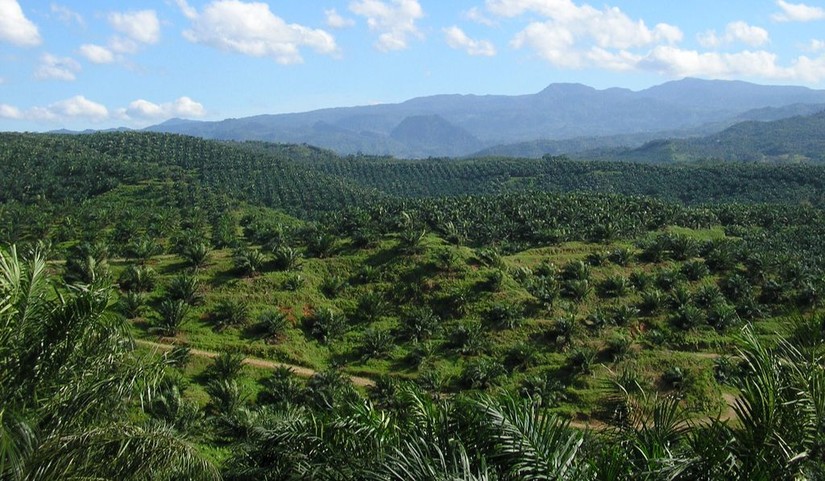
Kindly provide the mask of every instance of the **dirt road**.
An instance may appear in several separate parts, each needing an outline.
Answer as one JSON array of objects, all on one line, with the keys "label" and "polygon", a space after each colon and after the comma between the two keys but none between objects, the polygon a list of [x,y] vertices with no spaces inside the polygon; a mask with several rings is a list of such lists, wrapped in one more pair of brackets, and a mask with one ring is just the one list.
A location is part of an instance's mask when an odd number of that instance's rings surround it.
[{"label": "dirt road", "polygon": [[[308,378],[316,374],[316,371],[305,367],[277,362],[251,357],[245,357],[244,364],[259,368],[270,369],[275,369],[281,367],[286,367],[292,370],[296,375]],[[170,351],[174,346],[170,344],[141,340],[136,340],[136,343],[141,346],[152,348],[162,351]],[[374,381],[367,378],[355,376],[350,376],[352,383],[357,386],[366,387],[371,387],[375,385]],[[189,352],[195,356],[213,359],[218,356],[219,353],[192,348]]]}]

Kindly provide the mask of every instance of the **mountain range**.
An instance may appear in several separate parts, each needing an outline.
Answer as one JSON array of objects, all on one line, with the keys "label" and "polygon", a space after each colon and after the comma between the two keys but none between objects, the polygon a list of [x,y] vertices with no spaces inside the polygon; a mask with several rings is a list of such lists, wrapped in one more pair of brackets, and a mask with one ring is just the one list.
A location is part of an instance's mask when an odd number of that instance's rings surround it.
[{"label": "mountain range", "polygon": [[263,115],[217,121],[200,121],[173,119],[146,129],[150,131],[176,133],[223,140],[253,140],[290,143],[304,143],[330,149],[340,154],[362,153],[412,158],[485,154],[531,156],[577,152],[616,147],[638,147],[654,139],[691,137],[717,133],[739,122],[751,120],[768,121],[816,112],[825,108],[825,91],[795,86],[767,86],[738,81],[704,80],[688,78],[637,91],[619,88],[599,90],[580,84],[552,84],[538,93],[518,96],[488,95],[439,95],[412,99],[402,103],[325,109],[302,113]]}]

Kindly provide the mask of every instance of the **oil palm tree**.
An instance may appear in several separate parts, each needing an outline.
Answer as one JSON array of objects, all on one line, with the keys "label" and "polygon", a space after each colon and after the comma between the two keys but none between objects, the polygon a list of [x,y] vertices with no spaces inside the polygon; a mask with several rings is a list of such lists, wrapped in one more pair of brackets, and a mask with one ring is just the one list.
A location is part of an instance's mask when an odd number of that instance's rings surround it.
[{"label": "oil palm tree", "polygon": [[13,246],[6,251],[0,250],[0,385],[4,386],[0,393],[0,480],[112,479],[219,479],[216,470],[173,430],[162,424],[132,422],[130,414],[141,409],[139,401],[149,399],[154,386],[161,377],[162,364],[139,358],[134,352],[125,322],[107,311],[111,287],[85,286],[66,286],[54,297],[44,256],[37,250],[24,259]]}]

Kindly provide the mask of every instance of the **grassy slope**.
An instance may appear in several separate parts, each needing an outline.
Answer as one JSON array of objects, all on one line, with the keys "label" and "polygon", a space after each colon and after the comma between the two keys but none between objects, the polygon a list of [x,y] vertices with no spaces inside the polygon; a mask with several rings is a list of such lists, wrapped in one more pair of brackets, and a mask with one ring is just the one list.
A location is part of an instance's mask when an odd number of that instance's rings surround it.
[{"label": "grassy slope", "polygon": [[[324,259],[305,259],[300,272],[277,272],[269,264],[262,274],[246,278],[233,270],[230,250],[214,251],[209,264],[197,274],[204,284],[205,303],[195,308],[175,341],[208,350],[237,350],[250,355],[320,369],[342,364],[346,372],[375,378],[385,375],[414,379],[437,372],[447,392],[463,388],[462,371],[478,359],[493,359],[508,367],[495,384],[518,390],[526,378],[553,376],[564,385],[558,410],[582,417],[604,416],[612,382],[630,372],[645,389],[667,391],[678,389],[695,408],[709,412],[719,411],[722,389],[712,377],[715,354],[729,351],[732,332],[719,333],[708,326],[684,332],[670,324],[667,314],[643,315],[623,326],[610,325],[598,330],[587,329],[584,323],[589,315],[623,305],[634,306],[640,302],[640,294],[631,288],[625,295],[614,298],[601,297],[594,291],[582,302],[561,298],[551,309],[543,308],[513,275],[520,267],[535,269],[543,262],[561,266],[576,260],[585,260],[590,254],[624,248],[635,250],[631,243],[595,244],[577,242],[527,250],[502,258],[501,270],[506,273],[499,289],[487,288],[487,276],[496,269],[481,264],[478,253],[467,247],[450,246],[438,237],[427,235],[421,253],[410,255],[399,252],[394,236],[384,237],[374,248],[356,249],[345,239],[338,242],[335,255]],[[422,285],[433,304],[447,292],[469,291],[471,300],[465,314],[454,319],[444,316],[442,332],[434,337],[435,351],[420,365],[410,360],[417,345],[396,335],[393,348],[381,359],[363,359],[361,352],[362,337],[368,329],[383,329],[397,335],[400,317],[411,305],[392,300],[399,279]],[[313,339],[304,325],[304,319],[327,307],[348,317],[349,329],[341,338],[326,344]],[[209,317],[218,302],[229,299],[250,303],[250,323],[216,332]],[[653,273],[680,268],[681,262],[646,263],[636,260],[625,267],[607,263],[591,269],[594,286],[609,276],[628,276],[637,271]],[[480,322],[484,325],[485,344],[477,353],[461,354],[449,343],[450,333],[459,323]],[[522,324],[512,330],[485,325],[485,314],[495,303],[520,304],[527,314]],[[288,314],[289,326],[277,342],[268,342],[255,334],[255,321],[260,314],[272,308]],[[159,285],[151,294],[150,303],[156,305],[171,277],[186,270],[184,263],[173,254],[154,258],[149,264],[159,275]],[[357,321],[356,306],[360,295],[376,291],[391,302],[387,314],[370,322]],[[559,345],[552,334],[556,321],[575,312],[576,326],[571,343]],[[328,298],[318,289],[324,277],[333,274],[352,281],[337,298]],[[596,352],[591,373],[575,373],[569,362],[575,353],[588,349]],[[722,229],[698,230],[670,229],[699,239],[724,238]],[[157,339],[147,331],[155,315],[152,311],[134,322],[140,338]],[[617,337],[631,340],[626,353],[614,360],[609,345]],[[676,387],[663,380],[663,374],[676,368],[684,376]],[[454,259],[452,268],[437,268],[440,252],[450,251]],[[288,277],[298,275],[305,281],[295,292],[284,288]],[[361,284],[357,279],[365,267],[370,265],[376,281]],[[712,276],[687,284],[691,292],[718,279]],[[522,365],[513,353],[515,348],[533,352]],[[125,261],[115,262],[115,271],[125,267]],[[766,319],[764,325],[774,327],[774,321]]]}]

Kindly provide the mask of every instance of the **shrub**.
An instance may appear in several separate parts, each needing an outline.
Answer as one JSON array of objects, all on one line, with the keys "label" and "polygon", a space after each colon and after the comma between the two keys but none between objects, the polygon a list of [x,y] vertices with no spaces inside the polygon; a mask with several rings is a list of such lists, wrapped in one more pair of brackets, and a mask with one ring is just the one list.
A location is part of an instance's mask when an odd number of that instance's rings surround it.
[{"label": "shrub", "polygon": [[157,274],[152,268],[145,266],[132,264],[123,271],[118,280],[121,289],[128,291],[147,292],[153,290],[156,284],[157,278]]},{"label": "shrub", "polygon": [[324,278],[319,287],[322,294],[328,298],[336,298],[343,290],[347,284],[346,280],[337,275],[332,275]]},{"label": "shrub", "polygon": [[348,326],[344,317],[335,313],[330,309],[320,309],[306,319],[310,332],[311,336],[320,342],[325,344],[340,338],[346,331]]},{"label": "shrub", "polygon": [[514,304],[500,303],[496,303],[489,308],[484,314],[485,320],[492,325],[502,329],[512,329],[519,326],[524,320],[524,316],[522,307]]},{"label": "shrub", "polygon": [[459,353],[467,355],[476,355],[483,351],[487,346],[486,332],[481,324],[477,322],[465,322],[457,325],[450,334],[450,342],[453,347],[457,349]]},{"label": "shrub", "polygon": [[389,306],[380,293],[374,291],[370,291],[359,296],[355,310],[354,317],[362,322],[373,322],[377,320],[387,312]]},{"label": "shrub", "polygon": [[182,247],[180,251],[180,255],[188,265],[195,268],[199,268],[205,266],[209,259],[211,252],[210,246],[203,242],[193,242],[195,243],[188,244]]},{"label": "shrub", "polygon": [[224,299],[217,303],[211,315],[212,320],[216,330],[220,331],[228,327],[238,327],[246,324],[249,320],[250,310],[248,304],[242,300],[230,299]]},{"label": "shrub", "polygon": [[679,271],[690,281],[697,281],[709,275],[710,271],[706,264],[702,260],[696,259],[684,263]]},{"label": "shrub", "polygon": [[258,404],[272,404],[281,405],[293,403],[301,399],[303,392],[303,388],[296,378],[293,369],[279,365],[272,373],[272,374],[261,382],[262,388],[258,395],[257,400]]},{"label": "shrub", "polygon": [[361,341],[361,354],[363,360],[374,358],[385,358],[390,352],[394,346],[393,339],[388,331],[380,329],[367,329],[362,336]]},{"label": "shrub", "polygon": [[132,291],[128,291],[121,295],[120,303],[121,309],[126,317],[130,319],[136,318],[141,316],[147,307],[147,299],[145,294],[141,292]]},{"label": "shrub", "polygon": [[439,331],[441,322],[440,318],[427,306],[414,306],[401,317],[400,322],[400,332],[403,338],[419,342],[429,339]]},{"label": "shrub", "polygon": [[283,337],[289,325],[289,322],[286,314],[282,312],[274,310],[268,310],[260,315],[258,319],[258,328],[264,338],[270,341],[276,340]]},{"label": "shrub", "polygon": [[610,312],[611,319],[613,323],[619,326],[626,326],[636,318],[640,312],[639,309],[629,305],[621,305],[611,309]]},{"label": "shrub", "polygon": [[300,290],[306,283],[306,279],[301,275],[297,273],[292,273],[285,278],[283,282],[283,289],[287,291],[294,292]]},{"label": "shrub", "polygon": [[252,276],[261,272],[266,261],[264,255],[260,250],[247,248],[239,248],[234,251],[232,260],[236,270],[248,276]]},{"label": "shrub", "polygon": [[236,380],[239,376],[243,367],[245,357],[242,353],[225,351],[219,354],[214,360],[207,370],[207,374],[210,378],[223,381],[226,380]]},{"label": "shrub", "polygon": [[581,374],[591,374],[598,354],[596,350],[588,347],[580,347],[572,351],[568,358],[568,363],[574,372]]},{"label": "shrub", "polygon": [[618,275],[614,275],[608,277],[599,283],[598,288],[599,296],[607,298],[612,298],[621,297],[627,294],[631,286],[630,282],[624,276]]},{"label": "shrub", "polygon": [[473,389],[486,389],[498,384],[501,379],[506,373],[503,365],[494,359],[483,357],[484,358],[475,359],[467,363],[464,368],[461,375],[461,381],[464,386]]},{"label": "shrub", "polygon": [[629,249],[625,248],[619,248],[610,252],[608,259],[613,263],[619,266],[625,267],[631,264],[633,260],[634,256],[633,252]]},{"label": "shrub", "polygon": [[158,308],[158,312],[159,316],[154,325],[149,330],[149,332],[158,334],[162,336],[173,337],[177,335],[189,311],[189,306],[180,300],[172,300],[168,299],[161,302]]},{"label": "shrub", "polygon": [[280,271],[290,271],[300,269],[302,264],[302,255],[294,248],[287,246],[278,246],[273,251],[273,262],[276,269]]},{"label": "shrub", "polygon": [[203,302],[203,296],[200,291],[200,282],[194,275],[186,273],[172,278],[169,285],[166,290],[168,298],[175,300],[181,300],[190,305],[194,306]]}]

